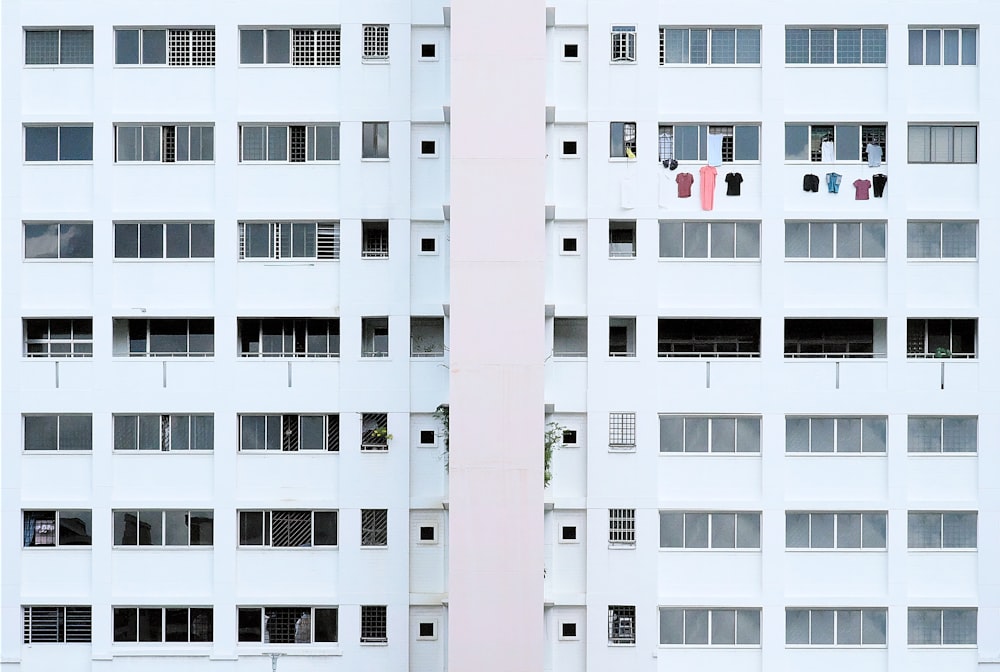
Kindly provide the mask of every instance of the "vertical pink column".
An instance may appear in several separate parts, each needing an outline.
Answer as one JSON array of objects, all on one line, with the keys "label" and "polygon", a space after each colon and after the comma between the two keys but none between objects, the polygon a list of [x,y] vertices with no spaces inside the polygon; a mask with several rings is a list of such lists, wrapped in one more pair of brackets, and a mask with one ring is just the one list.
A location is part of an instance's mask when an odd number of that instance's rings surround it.
[{"label": "vertical pink column", "polygon": [[450,484],[448,668],[455,671],[526,672],[543,669],[543,441],[545,118],[545,5],[543,0],[454,0],[451,15],[451,139]]}]

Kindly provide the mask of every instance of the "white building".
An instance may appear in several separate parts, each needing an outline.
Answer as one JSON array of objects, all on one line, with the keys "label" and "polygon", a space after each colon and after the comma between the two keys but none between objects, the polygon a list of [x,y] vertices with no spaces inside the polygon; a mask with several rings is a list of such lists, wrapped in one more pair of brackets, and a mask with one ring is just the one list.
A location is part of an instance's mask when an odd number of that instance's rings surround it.
[{"label": "white building", "polygon": [[[265,669],[275,653],[279,670],[463,670],[982,670],[1000,665],[1000,588],[990,568],[1000,560],[997,424],[997,267],[995,122],[1000,116],[1000,50],[981,38],[997,27],[1000,9],[976,0],[843,0],[834,7],[784,2],[508,2],[261,3],[4,1],[3,12],[3,421],[0,670]],[[542,491],[541,434],[556,435],[550,485]],[[446,434],[434,411],[450,402],[451,474],[445,470]]]}]

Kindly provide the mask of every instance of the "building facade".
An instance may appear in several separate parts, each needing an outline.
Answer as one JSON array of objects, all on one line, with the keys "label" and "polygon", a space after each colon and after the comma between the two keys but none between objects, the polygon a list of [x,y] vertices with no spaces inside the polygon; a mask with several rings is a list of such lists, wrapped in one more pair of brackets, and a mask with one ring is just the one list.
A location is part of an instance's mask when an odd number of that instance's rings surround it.
[{"label": "building facade", "polygon": [[[266,669],[268,655],[279,670],[841,670],[986,670],[1000,664],[1000,590],[990,568],[1000,558],[997,435],[997,263],[994,125],[1000,113],[1000,51],[988,41],[1000,10],[977,0],[844,0],[836,10],[804,3],[525,1],[499,7],[414,0],[367,3],[82,3],[12,0],[3,4],[3,412],[0,669]],[[543,477],[542,436],[553,457]]]}]

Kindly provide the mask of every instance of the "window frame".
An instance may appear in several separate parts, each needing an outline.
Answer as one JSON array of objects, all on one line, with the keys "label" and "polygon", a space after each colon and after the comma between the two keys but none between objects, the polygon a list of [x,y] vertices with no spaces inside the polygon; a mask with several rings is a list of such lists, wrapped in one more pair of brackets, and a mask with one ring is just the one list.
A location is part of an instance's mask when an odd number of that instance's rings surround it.
[{"label": "window frame", "polygon": [[[112,418],[112,440],[113,452],[117,454],[147,454],[172,453],[197,455],[214,451],[214,413],[175,413],[167,414],[145,413],[113,413]],[[155,422],[157,443],[155,447],[142,447],[143,439],[150,436],[143,436],[144,429],[149,434],[149,425],[151,421]],[[187,447],[174,447],[179,423],[187,423]],[[125,441],[131,428],[123,424],[134,417],[134,447],[120,447]],[[207,444],[203,447],[191,447],[200,444],[203,440]],[[196,422],[201,426],[195,427]]]},{"label": "window frame", "polygon": [[[759,263],[761,259],[761,220],[683,220],[661,219],[658,222],[659,235],[658,246],[658,261],[666,262],[694,263],[698,262]],[[732,256],[717,256],[713,238],[720,237],[724,239],[728,236],[720,228],[713,237],[713,230],[726,226],[732,226]],[[677,227],[679,231],[680,255],[664,255],[664,248],[670,241],[664,238],[665,234],[669,237],[671,227]],[[705,256],[695,255],[696,249],[689,255],[688,236],[697,234],[696,228],[703,230]],[[756,255],[740,255],[741,242],[748,238],[756,240]],[[756,229],[755,235],[748,235],[748,229]]]},{"label": "window frame", "polygon": [[[979,358],[979,347],[978,318],[974,317],[958,318],[918,318],[908,317],[906,321],[907,327],[907,359],[933,359],[948,358],[974,360]],[[930,350],[932,335],[932,323],[947,323],[948,329],[947,341],[948,347],[936,346],[934,350]],[[957,351],[956,342],[961,346],[963,338],[961,334],[956,335],[956,326],[971,326],[972,350]],[[916,341],[918,334],[922,345],[917,350]]]},{"label": "window frame", "polygon": [[362,316],[361,321],[361,359],[381,359],[388,360],[390,356],[390,325],[388,316]]},{"label": "window frame", "polygon": [[[38,26],[24,26],[22,30],[22,41],[23,67],[28,68],[93,68],[94,62],[93,26],[60,26],[56,27]],[[56,61],[52,63],[28,63],[28,33],[45,33],[54,31],[57,35],[56,40]],[[73,32],[90,33],[90,62],[63,62],[63,32]]]},{"label": "window frame", "polygon": [[[215,261],[215,220],[165,220],[161,221],[143,220],[113,220],[113,261],[118,262],[143,262],[166,263],[191,262],[202,263]],[[187,256],[171,256],[170,229],[186,224],[187,230]],[[151,226],[160,226],[159,244],[160,256],[144,256],[143,235],[143,226],[148,231]],[[125,248],[125,243],[119,244],[119,235],[124,237],[127,227],[135,226],[135,256],[119,256],[120,248]],[[203,255],[193,256],[195,234],[196,227],[203,242],[211,244],[211,255]]]},{"label": "window frame", "polygon": [[[92,317],[82,317],[78,318],[70,317],[51,318],[37,317],[24,317],[22,321],[22,357],[29,359],[52,358],[92,358],[94,341]],[[69,333],[68,338],[60,338],[52,335],[52,322],[67,322],[69,327]],[[37,338],[31,338],[33,330],[41,327],[44,322],[46,336]],[[69,349],[64,352],[52,352],[52,347],[61,345]],[[33,346],[44,346],[44,351],[31,352]],[[77,326],[81,327],[81,336],[77,337]]]},{"label": "window frame", "polygon": [[[761,26],[720,25],[702,26],[663,25],[659,26],[659,65],[670,67],[761,67]],[[713,62],[713,32],[734,31],[733,50],[733,62]],[[674,62],[667,62],[668,49],[667,44],[668,31],[686,31],[687,35],[683,41],[680,49],[684,49],[683,42],[687,42],[687,49],[686,60]],[[740,34],[747,31],[756,33],[756,60],[740,62]],[[705,31],[705,62],[691,62],[691,52],[692,46],[691,31]]]},{"label": "window frame", "polygon": [[361,645],[388,645],[388,612],[387,605],[360,605],[360,617],[359,621],[360,627],[359,640]]},{"label": "window frame", "polygon": [[366,509],[359,510],[360,544],[361,549],[387,549],[389,545],[388,524],[388,509]]},{"label": "window frame", "polygon": [[[341,526],[339,509],[242,509],[237,510],[237,549],[288,550],[314,550],[339,549]],[[278,533],[275,522],[277,513],[288,518],[284,525],[294,524],[290,514],[308,514],[308,542],[295,544],[285,543],[275,543],[282,541],[275,537]],[[334,543],[325,543],[317,542],[317,514],[331,516],[326,525],[333,524]],[[260,544],[254,541],[257,529],[250,529],[250,516],[259,516],[260,526]]]},{"label": "window frame", "polygon": [[[195,509],[122,509],[116,508],[112,511],[113,531],[112,548],[117,549],[158,549],[175,548],[198,549],[202,548],[209,549],[214,548],[214,509],[209,508]],[[172,514],[184,515],[187,543],[169,543],[168,526]],[[159,518],[158,529],[159,543],[154,543],[152,533],[157,524],[153,518]],[[196,539],[194,521],[196,517],[201,521],[198,525],[204,525],[206,521],[210,521],[207,526],[198,528],[200,531]],[[125,539],[130,530],[130,521],[135,531],[134,543]],[[149,525],[150,535],[146,539],[140,531],[144,525]],[[133,520],[129,520],[128,515],[133,515]]]},{"label": "window frame", "polygon": [[[861,165],[868,167],[867,144],[875,144],[882,148],[881,164],[887,164],[888,122],[876,122],[862,121],[860,122],[788,122],[784,123],[785,139],[784,164],[789,165],[797,165],[808,166],[814,164],[827,165],[856,166]],[[856,129],[858,142],[857,158],[840,158],[841,152],[847,153],[850,143],[842,149],[838,144],[837,135],[840,128],[844,129],[851,128]],[[804,128],[806,133],[806,158],[790,156],[789,145],[789,129]],[[822,155],[822,145],[832,133],[833,161],[824,161]],[[819,146],[815,147],[817,137],[820,139]],[[878,142],[868,142],[874,139]],[[818,135],[821,131],[825,135]],[[874,138],[871,133],[877,134]]]},{"label": "window frame", "polygon": [[[785,456],[880,456],[885,457],[887,453],[887,416],[871,415],[836,415],[808,415],[787,414],[785,418]],[[818,421],[832,423],[830,450],[814,450],[813,425]],[[841,450],[842,443],[840,439],[841,432],[845,429],[841,422],[855,421],[859,422],[858,433],[858,450]],[[791,450],[792,433],[790,429],[792,423],[808,421],[806,450]],[[868,425],[868,431],[880,432],[882,437],[881,450],[865,450],[866,442],[866,421]],[[881,428],[871,424],[881,422]]]},{"label": "window frame", "polygon": [[608,437],[609,451],[634,452],[636,448],[636,413],[632,411],[621,411],[617,412],[609,412],[609,432]]},{"label": "window frame", "polygon": [[[722,165],[760,165],[760,137],[761,125],[757,123],[708,123],[686,122],[675,123],[661,122],[657,126],[658,154],[660,163],[674,159],[680,162],[703,163],[707,161],[708,135],[719,135],[723,136],[722,157]],[[743,146],[736,141],[740,134],[736,131],[749,128],[756,132],[756,159],[736,158],[738,148]],[[678,156],[677,148],[679,144],[685,149],[690,149],[687,145],[678,142],[678,128],[687,129],[695,129],[696,146],[694,155],[685,152],[683,157]]]},{"label": "window frame", "polygon": [[[792,262],[881,263],[887,261],[888,233],[888,225],[886,220],[808,220],[786,219],[784,223],[784,232],[785,244],[784,261]],[[830,227],[831,236],[829,236],[831,256],[812,256],[814,227]],[[857,256],[841,256],[842,225],[856,226],[853,232],[857,234]],[[795,228],[805,226],[806,255],[802,256],[790,256],[789,251],[789,236],[795,232]],[[881,256],[866,254],[866,231],[869,238],[874,234],[877,238],[881,227]],[[824,240],[816,233],[817,240]]]},{"label": "window frame", "polygon": [[[113,30],[113,67],[192,67],[196,68],[215,67],[217,59],[217,43],[215,26],[124,26],[114,25]],[[164,61],[160,63],[144,63],[144,43],[146,31],[164,31]],[[119,62],[119,32],[137,31],[136,52],[136,62]],[[176,31],[180,43],[182,34],[187,32],[187,46],[178,45],[177,56],[188,63],[171,63],[171,58],[175,56],[171,48],[171,38]],[[195,63],[196,46],[206,46],[210,45],[211,55],[204,59],[211,62]],[[204,35],[196,35],[207,40],[205,45],[195,45],[196,31],[204,31]]]},{"label": "window frame", "polygon": [[[25,413],[21,415],[22,437],[22,453],[26,454],[41,453],[51,454],[61,452],[68,452],[72,454],[77,454],[93,450],[93,416],[89,413]],[[55,446],[51,448],[27,448],[29,428],[28,418],[55,418],[56,425]],[[87,447],[60,447],[62,440],[62,426],[64,418],[88,418],[90,427],[85,443]]]},{"label": "window frame", "polygon": [[[237,415],[239,442],[237,451],[241,454],[262,454],[271,455],[291,453],[315,454],[340,453],[340,415],[336,413],[241,413]],[[308,418],[314,422],[318,417],[322,422],[322,446],[318,448],[302,448],[303,420]],[[249,447],[249,421],[256,423],[263,422],[264,434],[264,448]]]},{"label": "window frame", "polygon": [[[341,122],[292,122],[278,123],[262,121],[260,122],[242,122],[238,123],[239,137],[239,163],[248,165],[323,164],[339,164],[341,160]],[[264,158],[247,158],[248,151],[246,144],[249,138],[247,131],[251,129],[262,129],[260,152]],[[320,138],[319,129],[335,129],[331,135],[330,154],[333,158],[316,159]],[[293,160],[293,130],[302,127],[304,136],[302,160]],[[273,129],[274,133],[283,132],[284,138],[284,158],[271,158],[270,154],[277,146],[272,147],[271,134]],[[309,158],[311,151],[313,158]]]},{"label": "window frame", "polygon": [[608,548],[636,548],[636,508],[609,508],[608,513]]},{"label": "window frame", "polygon": [[[908,42],[908,57],[907,64],[911,66],[945,67],[956,66],[976,67],[979,63],[979,26],[964,25],[929,26],[910,25],[907,32]],[[947,49],[945,35],[946,30],[958,32],[956,46],[958,63],[946,63]],[[927,63],[929,45],[926,37],[929,31],[938,32],[937,63]],[[964,48],[968,30],[974,34],[972,55],[974,59],[972,63],[966,62],[966,52]],[[920,62],[914,62],[914,44],[913,40],[915,32],[920,34]]]},{"label": "window frame", "polygon": [[[979,143],[979,122],[972,122],[964,123],[960,122],[951,124],[945,123],[911,123],[907,125],[907,160],[908,164],[929,165],[978,165],[980,152]],[[955,141],[957,129],[972,129],[974,137],[973,142],[974,158],[970,161],[966,160],[962,161],[955,160]],[[935,141],[934,137],[935,131],[940,129],[950,129],[950,140],[948,144],[948,150],[949,156],[941,160],[937,160],[935,156]],[[915,129],[928,129],[926,159],[915,160],[913,156],[914,150],[914,140],[912,136]]]},{"label": "window frame", "polygon": [[[92,605],[21,605],[22,629],[22,643],[28,645],[59,643],[92,643]],[[43,630],[54,627],[54,634],[47,637]],[[42,613],[42,610],[58,610],[53,613]],[[70,610],[73,610],[74,622],[71,622]],[[40,610],[37,616],[35,610]],[[54,621],[49,623],[49,618]]]},{"label": "window frame", "polygon": [[[66,163],[78,165],[89,165],[94,163],[93,152],[93,124],[83,123],[24,123],[22,127],[22,139],[24,152],[22,156],[24,165],[53,165],[61,163]],[[45,128],[56,128],[56,159],[28,159],[28,129],[42,129]],[[62,142],[63,130],[69,128],[84,128],[90,130],[90,158],[72,159],[62,159]]]},{"label": "window frame", "polygon": [[[77,548],[89,549],[93,547],[93,509],[21,509],[22,527],[22,549]],[[77,520],[84,524],[83,530],[78,532],[64,527],[64,520]],[[77,532],[84,541],[78,542],[70,541],[69,537],[64,541],[64,535],[69,535]],[[45,535],[41,542],[37,539],[40,535]],[[73,516],[65,514],[83,514]]]},{"label": "window frame", "polygon": [[[40,262],[93,262],[93,220],[46,221],[42,220],[23,220],[22,225],[23,243],[22,247],[23,261],[31,263]],[[39,255],[35,256],[29,256],[29,238],[28,227],[55,227],[55,250],[52,256]],[[64,245],[71,253],[74,237],[69,227],[84,227],[89,230],[83,237],[83,246],[89,246],[89,256],[76,256],[64,255]],[[66,226],[67,231],[63,233]]]},{"label": "window frame", "polygon": [[[871,553],[876,552],[885,553],[888,549],[888,511],[874,510],[863,511],[859,510],[824,510],[820,511],[796,510],[785,510],[785,552],[854,553],[860,552]],[[813,521],[813,516],[832,516],[831,538],[832,546],[814,546],[813,533],[814,526]],[[858,546],[848,545],[841,546],[841,516],[860,516],[858,523]],[[791,516],[808,516],[806,535],[806,546],[790,546],[789,542],[792,520]],[[866,517],[881,518],[882,546],[865,545],[865,525]]]},{"label": "window frame", "polygon": [[[951,552],[968,553],[978,553],[979,525],[978,510],[907,510],[907,551],[947,553]],[[962,531],[961,527],[951,530],[950,528],[961,524],[961,517],[965,517],[974,516],[974,536],[973,545],[949,545],[949,537],[954,537],[956,533]],[[938,520],[936,527],[936,543],[932,545],[931,540],[918,538],[922,532],[914,527],[919,524],[922,516],[926,520],[931,516],[936,516]],[[921,546],[912,544],[925,541]],[[928,528],[922,531],[925,537],[927,532]]]},{"label": "window frame", "polygon": [[[239,357],[253,359],[296,358],[308,358],[335,359],[340,357],[340,317],[237,317],[237,340]],[[322,337],[326,343],[326,350],[311,350],[311,342]],[[280,341],[280,350],[271,349],[271,345],[275,340]],[[325,325],[325,334],[318,330],[314,332],[312,328],[318,328]],[[280,333],[273,329],[280,325]],[[270,330],[264,331],[267,326]]]},{"label": "window frame", "polygon": [[[888,48],[888,25],[864,25],[848,26],[828,25],[821,26],[801,25],[786,25],[784,42],[785,46],[784,66],[791,67],[886,67],[889,59]],[[813,31],[833,31],[833,39],[831,43],[832,62],[813,62]],[[808,30],[806,48],[808,56],[806,61],[789,61],[788,35],[791,30]],[[840,31],[859,31],[858,42],[857,62],[840,62]],[[865,61],[865,35],[866,31],[881,31],[883,60],[879,61]]]},{"label": "window frame", "polygon": [[[211,358],[215,356],[215,317],[174,317],[144,318],[114,317],[113,322],[113,356],[119,358]],[[185,322],[186,350],[155,352],[151,350],[153,339],[174,336],[166,332],[154,334],[153,323],[158,323],[160,327],[172,322]],[[203,351],[192,351],[192,336],[201,337],[211,337],[211,349]],[[140,340],[132,338],[132,325],[145,322],[145,336]],[[211,334],[192,333],[192,322],[196,322],[203,326],[211,324]],[[134,344],[143,343],[143,350],[133,350]]]},{"label": "window frame", "polygon": [[636,646],[636,605],[608,605],[608,646]]},{"label": "window frame", "polygon": [[[251,263],[268,262],[339,261],[341,254],[341,224],[339,220],[281,220],[273,221],[251,220],[239,220],[237,224],[238,230],[238,261]],[[312,227],[311,232],[313,255],[296,254],[296,234],[301,226]],[[253,247],[261,235],[248,236],[248,227],[265,226],[269,227],[264,237],[264,245],[267,249],[267,257],[250,253],[259,251]],[[303,238],[300,242],[304,247],[303,252],[308,249],[309,241]],[[283,249],[286,237],[289,256],[285,256]],[[308,237],[309,229],[305,229]],[[285,232],[288,228],[287,238]]]},{"label": "window frame", "polygon": [[[785,648],[829,648],[882,649],[887,648],[887,607],[828,607],[818,608],[791,606],[785,608]],[[810,642],[789,642],[789,615],[794,612],[806,612],[808,621],[806,635]],[[830,623],[832,630],[833,641],[827,642],[822,641],[812,642],[813,634],[813,612],[824,614],[829,612],[832,616]],[[841,634],[841,612],[859,612],[857,625],[858,643],[848,642],[841,643],[837,641]],[[872,613],[881,614],[882,642],[865,642],[865,625],[866,615]]]},{"label": "window frame", "polygon": [[[150,123],[116,122],[114,126],[114,163],[124,165],[175,164],[198,165],[210,165],[215,163],[215,122],[187,122],[162,124]],[[138,129],[136,149],[139,155],[139,159],[121,158],[122,142],[122,132],[130,129]],[[191,159],[192,132],[196,128],[201,136],[198,141],[202,149],[200,156],[204,157],[206,145],[210,150],[211,158]],[[146,149],[147,137],[146,129],[158,129],[156,144],[156,158],[146,158]],[[177,129],[186,129],[186,153],[188,158],[182,160],[179,148],[181,144],[180,131]],[[173,153],[173,158],[168,160],[168,147]],[[207,143],[205,137],[206,130],[209,130]]]},{"label": "window frame", "polygon": [[[659,636],[657,644],[659,648],[709,647],[715,649],[761,649],[761,631],[762,609],[754,607],[683,607],[659,605],[657,611]],[[713,621],[724,613],[732,613],[733,622],[733,643],[713,643],[712,639],[715,634]],[[663,642],[665,631],[663,620],[665,613],[672,613],[678,616],[678,611],[680,616],[681,633],[680,642],[667,643]],[[704,641],[686,642],[689,611],[694,618],[704,614],[705,634]],[[757,632],[751,633],[750,642],[740,641],[740,614],[753,614]]]},{"label": "window frame", "polygon": [[[726,511],[707,510],[701,511],[660,509],[659,514],[659,542],[658,547],[660,551],[676,552],[680,551],[685,552],[693,551],[700,552],[759,552],[761,548],[762,512],[745,510],[741,511],[734,510]],[[697,517],[705,517],[705,545],[689,545],[688,535],[689,531],[688,516]],[[665,537],[664,522],[665,516],[680,516],[681,545],[664,545]],[[756,517],[756,545],[740,545],[741,516]],[[733,545],[716,544],[715,527],[727,524],[721,516],[732,516]],[[697,525],[697,520],[690,527]]]},{"label": "window frame", "polygon": [[[626,122],[622,121],[611,121],[609,124],[609,160],[633,160],[637,155],[637,122],[633,121]],[[621,146],[620,153],[616,149],[616,144]],[[627,155],[631,149],[632,156]]]},{"label": "window frame", "polygon": [[[340,67],[342,63],[343,34],[341,25],[284,26],[242,25],[239,28],[239,50],[238,63],[240,67]],[[269,62],[269,33],[286,32],[288,41],[287,62]],[[261,31],[261,62],[244,61],[244,52],[243,47],[244,33]],[[312,63],[296,63],[296,37],[298,32],[305,33],[312,32]],[[318,63],[321,47],[327,47],[330,51],[330,63]],[[324,39],[330,38],[328,43],[323,45],[319,43],[319,31],[330,31],[330,36],[324,35]]]},{"label": "window frame", "polygon": [[390,56],[390,24],[362,24],[362,63],[388,63]]},{"label": "window frame", "polygon": [[[236,622],[237,634],[236,641],[238,646],[267,644],[270,649],[275,645],[310,645],[337,646],[339,642],[339,606],[335,605],[302,606],[270,605],[255,606],[251,605],[237,605],[237,617]],[[310,628],[308,641],[297,641],[293,631],[292,641],[284,641],[272,642],[265,641],[265,633],[269,634],[266,625],[269,619],[267,614],[268,610],[272,611],[271,617],[275,616],[274,610],[281,610],[285,612],[307,612]],[[332,622],[325,625],[332,625],[332,639],[317,640],[317,629],[318,613],[321,609],[329,619],[332,615]],[[244,615],[250,617],[255,610],[258,614],[257,625],[255,631],[259,639],[254,640],[245,638],[251,633],[244,633],[242,623]]]},{"label": "window frame", "polygon": [[[145,645],[163,643],[168,644],[212,644],[214,637],[214,610],[212,606],[112,606],[112,645],[139,644]],[[168,638],[170,634],[167,613],[171,611],[186,611],[185,639]],[[143,639],[143,627],[141,622],[144,616],[149,618],[155,610],[159,612],[159,639]],[[208,611],[209,619],[207,634],[196,639],[193,633],[196,628],[194,624],[195,610],[201,612],[198,616],[204,616]],[[119,638],[127,633],[133,624],[135,639]],[[119,618],[128,620],[128,612],[134,612],[133,621],[119,625]]]},{"label": "window frame", "polygon": [[[911,648],[956,648],[975,649],[978,645],[978,607],[913,607],[907,608],[907,646]],[[975,641],[969,642],[946,641],[945,633],[948,623],[946,616],[949,612],[956,614],[964,612],[967,618],[970,614],[975,615],[976,626],[973,634]],[[914,641],[916,633],[911,632],[915,615],[919,612],[930,614],[936,611],[939,615],[938,620],[938,633],[937,642],[924,642]]]},{"label": "window frame", "polygon": [[[978,452],[979,437],[978,432],[978,415],[945,415],[941,416],[923,415],[907,415],[907,454],[913,456],[977,456]],[[945,429],[947,421],[958,421],[971,422],[974,432],[973,450],[964,450],[946,449],[950,432]],[[914,449],[915,431],[919,429],[919,423],[924,423],[925,427],[927,422],[934,422],[940,426],[936,432],[937,444],[937,450],[918,449]]]},{"label": "window frame", "polygon": [[387,161],[390,157],[389,153],[390,145],[389,135],[390,129],[390,121],[363,121],[362,124],[361,161]]},{"label": "window frame", "polygon": [[[944,220],[936,221],[907,219],[907,262],[951,262],[974,263],[978,262],[979,244],[979,220]],[[973,228],[973,243],[974,251],[973,255],[957,256],[945,256],[947,236],[945,227],[959,227],[969,225]],[[922,252],[927,246],[919,235],[919,228],[928,226],[937,226],[936,246],[938,254],[934,256],[913,256],[912,252]],[[953,233],[952,238],[957,240],[958,236]]]},{"label": "window frame", "polygon": [[610,31],[610,63],[615,64],[619,64],[626,63],[630,64],[635,63],[637,59],[636,42],[637,24],[620,23],[622,24],[612,24]]},{"label": "window frame", "polygon": [[[695,455],[760,456],[762,440],[762,415],[735,415],[715,414],[711,415],[658,413],[659,447],[659,455]],[[715,450],[714,427],[716,422],[734,420],[734,450]],[[705,450],[688,450],[688,422],[705,423]],[[680,450],[664,450],[665,445],[668,447],[675,444],[665,443],[664,422],[681,421],[681,442]],[[742,436],[752,446],[756,443],[756,450],[741,450],[741,437],[740,426],[744,423],[751,423]],[[691,429],[693,434],[699,429]]]}]

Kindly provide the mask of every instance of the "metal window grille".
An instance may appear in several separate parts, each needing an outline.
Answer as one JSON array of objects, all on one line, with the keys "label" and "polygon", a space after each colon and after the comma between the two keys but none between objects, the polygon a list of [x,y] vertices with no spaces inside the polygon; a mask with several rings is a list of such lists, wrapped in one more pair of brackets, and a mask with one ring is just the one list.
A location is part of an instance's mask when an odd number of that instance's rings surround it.
[{"label": "metal window grille", "polygon": [[362,438],[361,451],[388,451],[387,417],[387,414],[383,413],[364,413],[362,416]]},{"label": "metal window grille", "polygon": [[341,36],[339,27],[331,29],[320,29],[316,30],[316,64],[333,66],[340,65]]},{"label": "metal window grille", "polygon": [[633,62],[636,60],[635,51],[635,26],[613,26],[611,36],[611,49],[613,62]]},{"label": "metal window grille", "polygon": [[163,162],[175,162],[177,153],[176,126],[162,126],[162,158]]},{"label": "metal window grille", "polygon": [[271,516],[271,539],[273,547],[308,547],[312,545],[312,511],[272,511]]},{"label": "metal window grille", "polygon": [[387,509],[363,509],[361,512],[361,546],[387,546]]},{"label": "metal window grille", "polygon": [[389,25],[363,25],[363,60],[387,60],[389,56]]},{"label": "metal window grille", "polygon": [[377,222],[363,222],[363,235],[362,258],[387,258],[389,255],[389,236],[388,223],[383,221]]},{"label": "metal window grille", "polygon": [[297,643],[311,643],[311,607],[266,607],[263,609],[264,615],[264,631],[261,639],[266,643],[290,644]]},{"label": "metal window grille", "polygon": [[340,419],[339,415],[327,415],[327,437],[326,446],[328,451],[333,452],[339,452],[340,442]]},{"label": "metal window grille", "polygon": [[661,27],[659,30],[659,64],[663,66],[666,62],[666,29]]},{"label": "metal window grille", "polygon": [[608,639],[610,644],[635,644],[635,605],[610,605],[608,608]]},{"label": "metal window grille", "polygon": [[23,644],[47,642],[91,642],[92,611],[90,606],[24,606],[22,610],[23,616]]},{"label": "metal window grille", "polygon": [[886,125],[861,125],[861,159],[864,163],[868,161],[868,156],[867,145],[872,144],[881,147],[882,151],[882,162],[887,161],[886,144]]},{"label": "metal window grille", "polygon": [[609,414],[609,446],[621,448],[634,448],[636,444],[636,420],[634,412],[614,412]]},{"label": "metal window grille", "polygon": [[175,29],[168,30],[168,64],[174,66],[186,66],[191,65],[191,31],[184,29],[179,30]]},{"label": "metal window grille", "polygon": [[361,632],[360,641],[363,643],[383,643],[387,642],[387,607],[383,605],[361,605]]},{"label": "metal window grille", "polygon": [[624,545],[635,546],[635,509],[609,509],[609,543],[615,545]]},{"label": "metal window grille", "polygon": [[666,161],[674,158],[674,135],[673,126],[661,126],[659,128],[659,161]]},{"label": "metal window grille", "polygon": [[293,125],[295,126],[289,126],[289,162],[306,162],[306,126]]},{"label": "metal window grille", "polygon": [[335,260],[339,259],[340,249],[340,231],[338,222],[317,223],[317,259],[330,259]]},{"label": "metal window grille", "polygon": [[25,335],[24,346],[24,356],[29,357],[92,357],[93,348],[92,319],[25,319],[24,324]]},{"label": "metal window grille", "polygon": [[190,64],[196,66],[215,66],[216,37],[214,29],[193,29],[189,31],[190,35]]},{"label": "metal window grille", "polygon": [[292,45],[293,49],[292,60],[292,65],[301,65],[310,66],[316,64],[316,52],[315,48],[316,38],[315,30],[311,29],[293,29],[292,34]]}]

